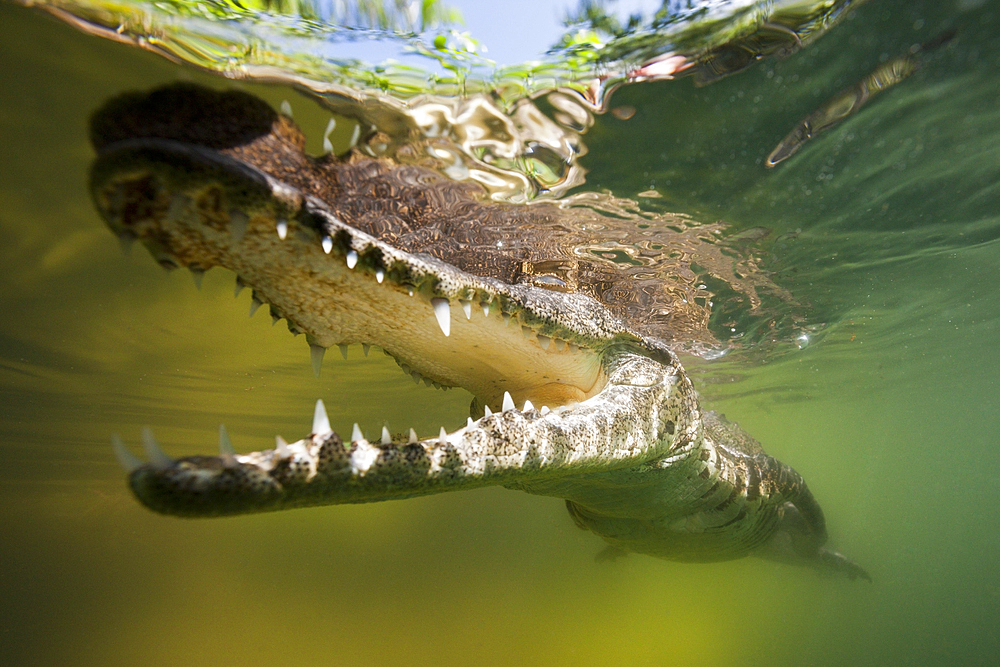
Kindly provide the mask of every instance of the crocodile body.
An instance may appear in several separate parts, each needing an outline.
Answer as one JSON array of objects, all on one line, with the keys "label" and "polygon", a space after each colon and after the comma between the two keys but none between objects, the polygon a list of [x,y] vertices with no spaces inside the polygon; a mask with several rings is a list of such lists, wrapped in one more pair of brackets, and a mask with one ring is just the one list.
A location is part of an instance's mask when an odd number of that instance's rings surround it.
[{"label": "crocodile body", "polygon": [[631,323],[592,290],[601,267],[579,259],[557,277],[529,270],[543,230],[558,228],[560,210],[551,206],[516,207],[482,202],[471,185],[452,182],[430,170],[352,154],[345,159],[307,157],[302,136],[289,119],[249,95],[175,86],[146,95],[131,95],[112,101],[92,120],[92,139],[99,156],[92,170],[93,201],[111,228],[125,240],[140,239],[162,265],[199,271],[225,266],[295,332],[307,335],[316,371],[327,347],[352,344],[380,347],[418,381],[467,388],[475,398],[466,427],[424,439],[383,433],[379,441],[367,441],[356,428],[349,441],[331,431],[322,403],[317,403],[311,435],[291,444],[279,438],[274,449],[238,456],[220,432],[220,456],[168,459],[145,432],[146,464],[114,442],[136,496],[154,511],[183,516],[216,516],[318,505],[380,501],[492,485],[565,499],[574,522],[604,539],[614,552],[637,552],[674,560],[705,562],[757,555],[868,578],[862,568],[827,548],[824,516],[799,474],[773,458],[735,424],[701,408],[693,385],[665,339]]}]

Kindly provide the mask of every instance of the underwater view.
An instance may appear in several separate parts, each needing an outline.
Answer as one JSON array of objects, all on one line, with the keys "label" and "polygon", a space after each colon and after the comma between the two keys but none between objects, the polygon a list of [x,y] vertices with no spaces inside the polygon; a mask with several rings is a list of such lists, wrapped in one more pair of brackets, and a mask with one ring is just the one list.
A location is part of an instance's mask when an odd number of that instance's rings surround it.
[{"label": "underwater view", "polygon": [[[1000,303],[1000,5],[989,0],[827,2],[436,2],[0,0],[0,251],[5,269],[0,276],[0,663],[7,665],[994,665],[1000,649]],[[129,471],[170,467],[182,456],[212,472],[307,451],[317,399],[345,443],[372,442],[371,479],[378,445],[448,442],[510,412],[509,396],[540,420],[606,399],[607,354],[620,348],[668,360],[676,352],[703,410],[721,412],[803,477],[821,509],[836,567],[745,555],[656,557],[603,538],[584,512],[528,469],[462,489],[400,490],[340,499],[339,504],[204,518],[142,495]],[[165,118],[213,147],[244,122],[220,115],[204,132],[174,109],[202,118],[217,104],[263,115],[301,148],[287,179],[319,197],[305,173],[329,174],[351,196],[329,205],[326,228],[278,218],[219,209],[260,250],[259,271],[222,269],[226,252],[182,249],[164,230],[135,241],[120,194],[143,154],[111,155],[106,146],[149,147],[124,132],[133,118]],[[513,375],[545,363],[521,344],[586,358],[587,390],[518,385],[407,358],[405,338],[426,331],[407,307],[378,306],[384,338],[326,338],[268,286],[285,270],[267,247],[300,243],[405,292],[399,266],[428,258],[483,278],[476,299],[432,297],[425,312],[436,345],[453,345],[474,322],[507,319],[518,300],[542,299],[577,329],[543,328],[527,306],[483,354]],[[408,253],[391,271],[349,245],[339,219]],[[397,174],[369,191],[349,191],[353,170]],[[439,216],[431,226],[411,225],[417,203]],[[300,281],[315,278],[314,261],[297,249]],[[195,176],[210,158],[179,150]]]}]

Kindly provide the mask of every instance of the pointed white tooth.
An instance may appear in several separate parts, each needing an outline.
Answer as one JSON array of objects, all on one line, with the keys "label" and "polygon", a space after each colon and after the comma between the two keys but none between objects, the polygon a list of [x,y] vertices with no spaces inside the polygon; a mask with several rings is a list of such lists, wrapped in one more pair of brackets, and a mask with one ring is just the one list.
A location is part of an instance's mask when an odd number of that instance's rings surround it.
[{"label": "pointed white tooth", "polygon": [[410,427],[409,434],[408,444],[414,444],[418,442],[418,439],[414,429]]},{"label": "pointed white tooth", "polygon": [[471,319],[471,306],[472,306],[471,302],[467,300],[459,299],[459,302],[465,315],[467,320]]},{"label": "pointed white tooth", "polygon": [[249,316],[252,318],[257,311],[263,304],[261,301],[254,296],[251,302],[249,312]]},{"label": "pointed white tooth", "polygon": [[541,409],[540,410],[541,415],[546,415],[551,411],[549,407],[543,405]]},{"label": "pointed white tooth", "polygon": [[198,290],[201,290],[204,276],[206,270],[200,269],[196,269],[192,268],[189,269],[193,279],[195,285]]},{"label": "pointed white tooth", "polygon": [[509,392],[505,391],[504,394],[502,406],[502,411],[504,412],[515,409],[515,405]]},{"label": "pointed white tooth", "polygon": [[487,417],[491,416],[493,414],[492,411],[488,405],[484,405],[484,416]]},{"label": "pointed white tooth", "polygon": [[527,412],[531,410],[534,410],[534,407],[530,400],[526,400],[524,406],[522,410],[522,412]]},{"label": "pointed white tooth", "polygon": [[490,307],[489,303],[485,302],[481,302],[481,307],[483,311],[483,313],[485,317],[489,317],[490,311]]},{"label": "pointed white tooth", "polygon": [[414,296],[414,292],[412,288],[408,288],[408,294],[411,298],[412,297]]},{"label": "pointed white tooth", "polygon": [[378,283],[382,283],[385,275],[383,270],[379,269],[377,269],[375,273],[376,279]]},{"label": "pointed white tooth", "polygon": [[349,142],[349,146],[352,147],[355,145],[360,137],[360,123],[354,126]]},{"label": "pointed white tooth", "polygon": [[280,110],[282,114],[290,118],[294,117],[293,116],[292,107],[287,99],[280,102]]},{"label": "pointed white tooth", "polygon": [[310,344],[310,355],[313,372],[315,377],[319,379],[323,360],[325,354],[326,348],[315,344]]},{"label": "pointed white tooth", "polygon": [[235,283],[234,292],[234,298],[237,298],[242,291],[245,287],[245,285],[241,279],[237,276]]},{"label": "pointed white tooth", "polygon": [[538,335],[537,340],[540,346],[543,350],[547,350],[552,340],[547,336],[542,335]]},{"label": "pointed white tooth", "polygon": [[468,417],[467,420],[467,428],[473,428],[474,424],[474,423],[471,417]]},{"label": "pointed white tooth", "polygon": [[111,437],[112,446],[117,459],[124,469],[129,473],[142,466],[144,462],[128,450],[118,434],[113,434]]},{"label": "pointed white tooth", "polygon": [[381,443],[383,446],[391,444],[391,436],[387,426],[383,426],[381,436]]},{"label": "pointed white tooth", "polygon": [[149,427],[143,427],[141,434],[142,444],[150,463],[155,469],[160,470],[168,468],[174,465],[174,461],[162,450],[156,441]]},{"label": "pointed white tooth", "polygon": [[275,451],[277,458],[282,459],[290,458],[291,454],[287,441],[281,436],[279,435],[275,437],[276,442]]},{"label": "pointed white tooth", "polygon": [[326,410],[323,402],[321,399],[316,402],[312,427],[312,434],[325,434],[332,431]]},{"label": "pointed white tooth", "polygon": [[352,433],[352,442],[359,442],[365,439],[357,423],[354,423]]},{"label": "pointed white tooth", "polygon": [[349,269],[353,269],[357,265],[358,259],[358,255],[356,251],[352,249],[346,255],[346,264]]},{"label": "pointed white tooth", "polygon": [[338,347],[342,356],[345,361],[348,357],[348,344],[339,344]]},{"label": "pointed white tooth", "polygon": [[233,209],[229,211],[230,217],[230,232],[234,240],[238,242],[244,239],[249,220],[247,215],[241,211]]},{"label": "pointed white tooth", "polygon": [[511,315],[506,313],[502,313],[503,323],[504,321],[505,326],[509,325],[511,319]]},{"label": "pointed white tooth", "polygon": [[564,350],[566,346],[566,342],[556,337],[553,341],[555,348],[559,351]]},{"label": "pointed white tooth", "polygon": [[334,118],[330,118],[323,134],[323,148],[325,153],[333,153],[333,145],[329,138],[330,133],[336,128],[336,121]]},{"label": "pointed white tooth", "polygon": [[276,229],[279,239],[283,240],[287,237],[288,229],[288,222],[284,219],[279,219],[276,224]]},{"label": "pointed white tooth", "polygon": [[442,443],[447,443],[448,441],[448,435],[444,427],[442,426],[440,430],[439,437],[439,441]]},{"label": "pointed white tooth", "polygon": [[522,326],[521,329],[522,334],[526,339],[530,339],[533,332],[531,328],[526,326]]},{"label": "pointed white tooth", "polygon": [[332,237],[327,236],[323,236],[321,243],[324,253],[328,254],[332,251],[333,245]]},{"label": "pointed white tooth", "polygon": [[121,249],[124,256],[129,257],[131,249],[136,240],[136,236],[130,232],[123,232],[118,237]]},{"label": "pointed white tooth", "polygon": [[450,335],[450,305],[448,299],[444,298],[431,298],[431,304],[438,323],[443,333],[446,337]]},{"label": "pointed white tooth", "polygon": [[224,466],[228,468],[237,466],[236,453],[225,426],[220,424],[219,431],[219,442],[220,458],[222,459]]},{"label": "pointed white tooth", "polygon": [[363,353],[365,357],[368,357],[369,352],[371,346],[368,344],[362,344]]}]

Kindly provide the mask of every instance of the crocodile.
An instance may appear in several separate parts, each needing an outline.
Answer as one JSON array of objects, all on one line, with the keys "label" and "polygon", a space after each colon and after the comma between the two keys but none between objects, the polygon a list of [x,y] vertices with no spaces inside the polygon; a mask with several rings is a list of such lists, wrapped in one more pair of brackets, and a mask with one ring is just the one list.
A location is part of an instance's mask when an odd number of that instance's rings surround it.
[{"label": "crocodile", "polygon": [[124,242],[141,241],[164,268],[186,267],[197,276],[216,265],[235,271],[238,288],[253,288],[253,309],[269,303],[272,316],[307,338],[318,375],[326,348],[356,344],[379,347],[417,381],[469,390],[474,398],[465,427],[424,439],[383,429],[380,438],[369,441],[356,425],[349,440],[332,431],[322,400],[316,403],[311,434],[293,443],[278,437],[272,450],[237,454],[222,426],[218,456],[168,457],[147,428],[141,435],[147,461],[132,454],[117,435],[111,441],[137,499],[154,512],[185,517],[212,517],[322,505],[381,501],[494,485],[564,500],[574,523],[606,541],[606,557],[634,552],[675,561],[708,562],[756,556],[871,580],[864,568],[828,547],[824,515],[800,474],[765,453],[758,442],[722,415],[702,409],[695,389],[665,335],[653,335],[586,289],[598,269],[582,260],[562,276],[525,272],[524,254],[544,228],[559,227],[559,207],[503,204],[485,200],[472,184],[453,181],[428,168],[350,152],[344,157],[306,155],[304,136],[291,119],[245,91],[217,92],[191,84],[178,84],[147,93],[131,93],[110,101],[91,118],[91,140],[98,155],[91,169],[91,191],[98,213]]}]

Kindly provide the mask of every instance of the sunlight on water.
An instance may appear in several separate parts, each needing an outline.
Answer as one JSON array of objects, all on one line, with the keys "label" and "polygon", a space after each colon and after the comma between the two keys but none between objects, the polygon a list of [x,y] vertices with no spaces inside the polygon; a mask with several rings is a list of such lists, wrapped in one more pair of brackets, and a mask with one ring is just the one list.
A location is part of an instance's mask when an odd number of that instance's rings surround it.
[{"label": "sunlight on water", "polygon": [[[125,258],[87,196],[88,116],[114,94],[186,79],[222,88],[227,82],[172,65],[152,55],[84,35],[45,15],[9,4],[0,4],[0,44],[6,76],[0,90],[0,251],[5,268],[0,291],[0,440],[5,464],[0,472],[0,628],[0,662],[13,665],[390,664],[987,665],[998,655],[1000,523],[997,363],[1000,321],[997,184],[1000,180],[1000,114],[997,110],[1000,16],[991,4],[872,2],[808,49],[697,89],[690,79],[623,87],[609,103],[635,112],[593,116],[576,192],[607,192],[638,201],[644,215],[678,214],[727,225],[725,251],[755,257],[764,274],[792,297],[766,303],[792,324],[775,336],[721,280],[704,288],[720,299],[708,328],[734,348],[718,361],[684,360],[709,407],[724,412],[805,476],[824,508],[834,544],[870,569],[875,583],[848,582],[754,559],[689,566],[634,555],[611,564],[593,562],[601,540],[574,527],[561,501],[494,489],[369,505],[332,507],[211,521],[183,521],[152,514],[134,501],[108,443],[114,431],[137,449],[140,428],[151,424],[169,454],[214,453],[217,424],[225,422],[240,452],[271,447],[278,432],[291,440],[306,435],[315,398],[324,398],[336,431],[415,428],[422,436],[464,424],[471,395],[416,385],[379,351],[328,352],[321,379],[312,377],[308,345],[261,312],[249,319],[249,293],[233,298],[233,275],[213,268],[198,291],[186,270],[167,274],[138,246]],[[951,27],[959,30],[953,43],[927,56],[918,71],[769,171],[762,163],[784,136],[825,101],[908,49]],[[317,154],[330,113],[290,89],[241,84],[276,108],[289,99]],[[354,128],[346,117],[332,140],[347,143]]]}]

